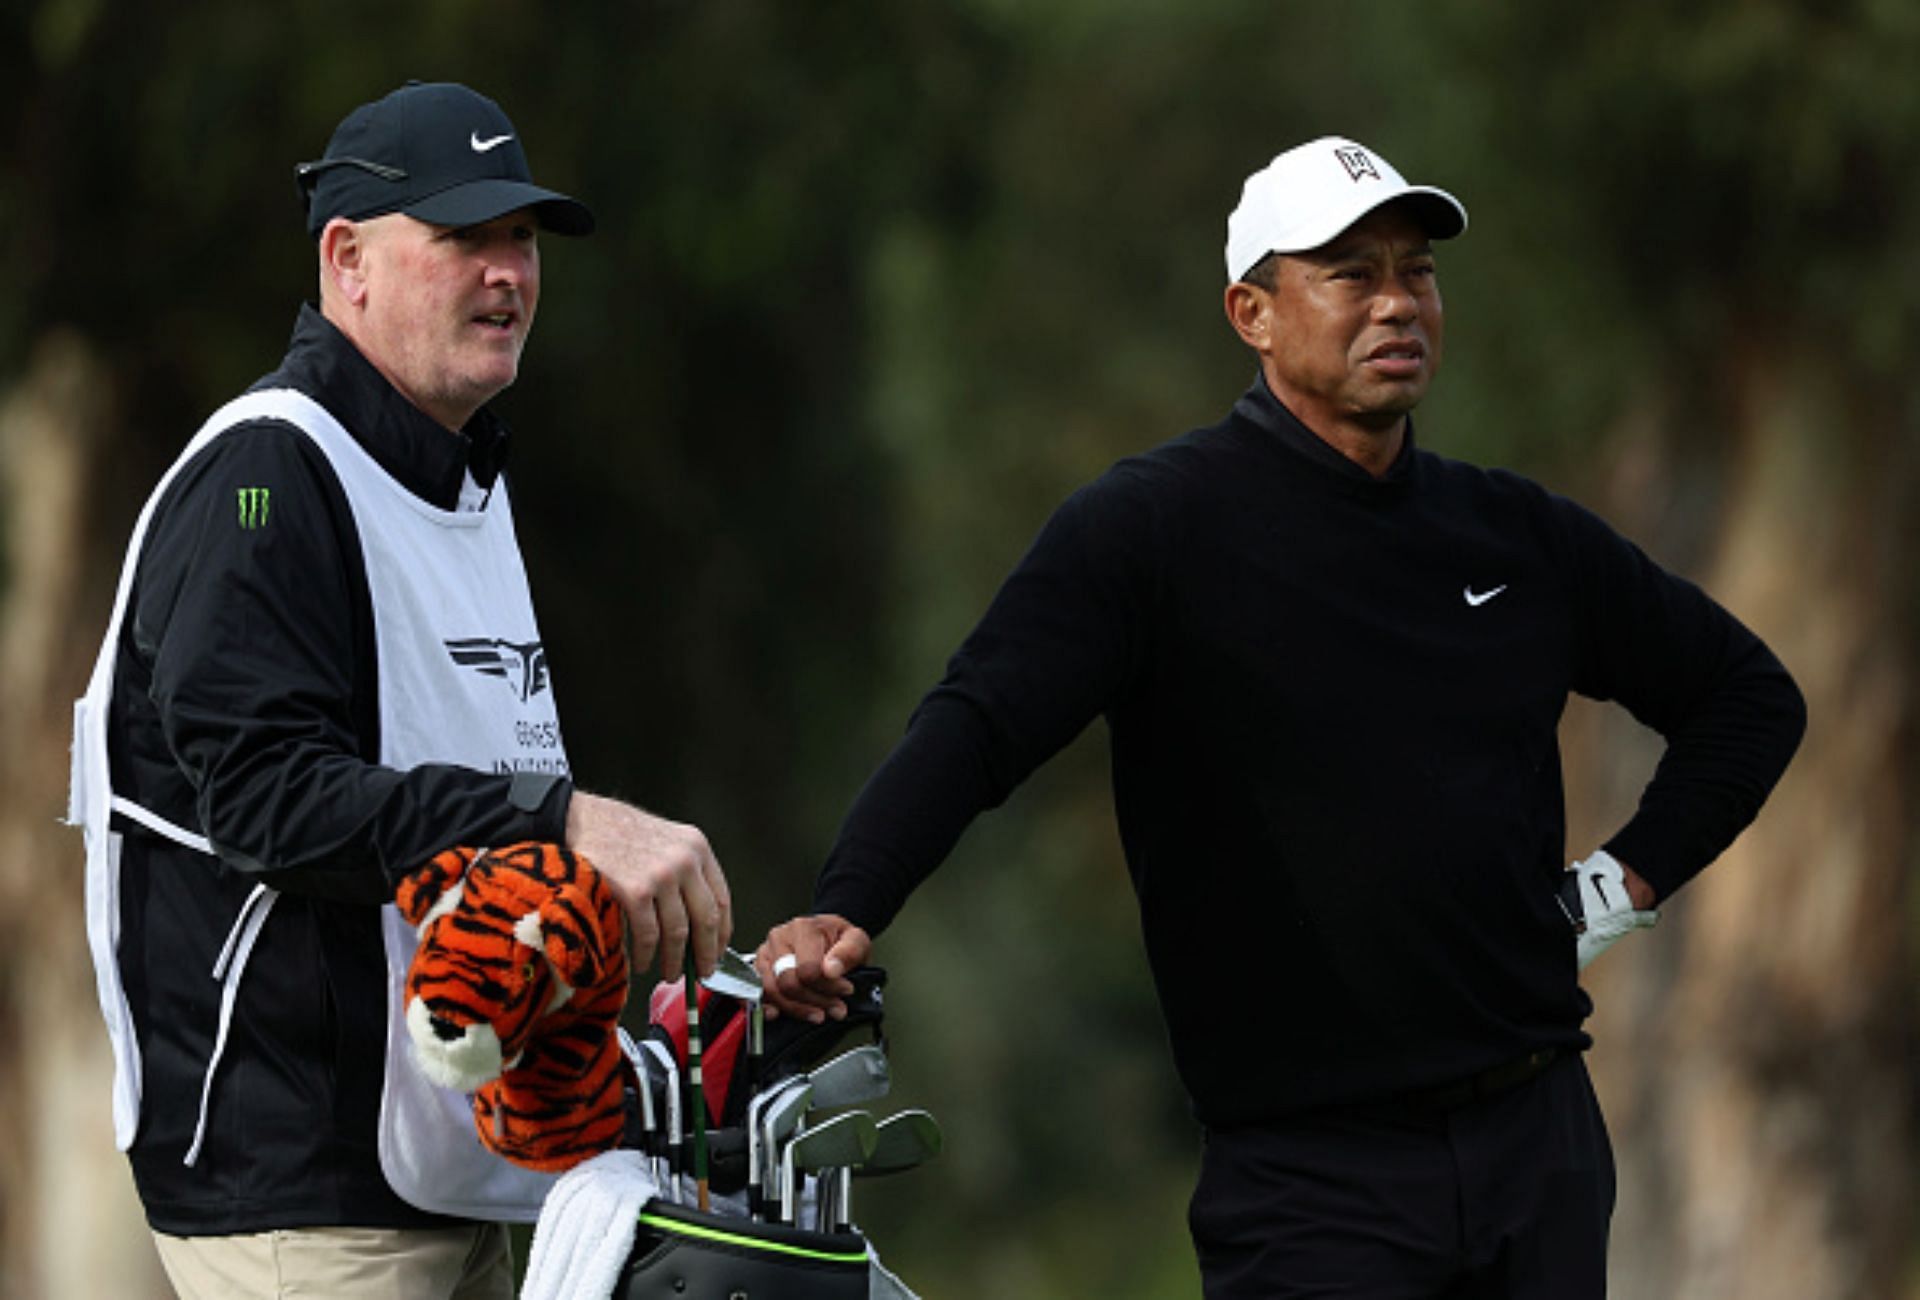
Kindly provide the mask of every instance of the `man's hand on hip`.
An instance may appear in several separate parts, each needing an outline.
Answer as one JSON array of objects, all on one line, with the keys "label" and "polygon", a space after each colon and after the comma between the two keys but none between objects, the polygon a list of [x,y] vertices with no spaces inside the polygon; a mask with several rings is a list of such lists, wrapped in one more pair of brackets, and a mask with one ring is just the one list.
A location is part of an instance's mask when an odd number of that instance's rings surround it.
[{"label": "man's hand on hip", "polygon": [[625,911],[629,952],[636,972],[655,964],[663,980],[681,975],[689,943],[702,976],[711,973],[732,932],[731,898],[724,873],[704,834],[696,827],[664,820],[629,804],[575,790],[570,800],[566,827],[566,846],[587,858],[607,882]]},{"label": "man's hand on hip", "polygon": [[1585,860],[1567,867],[1559,889],[1559,901],[1577,935],[1577,968],[1583,971],[1594,959],[1631,930],[1653,926],[1658,920],[1653,889],[1642,877],[1601,849]]}]

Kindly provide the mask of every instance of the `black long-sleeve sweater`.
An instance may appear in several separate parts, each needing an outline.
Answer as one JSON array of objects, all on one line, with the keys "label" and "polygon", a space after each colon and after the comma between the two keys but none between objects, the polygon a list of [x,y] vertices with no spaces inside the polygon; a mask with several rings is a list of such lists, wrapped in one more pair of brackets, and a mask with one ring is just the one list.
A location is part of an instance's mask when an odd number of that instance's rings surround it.
[{"label": "black long-sleeve sweater", "polygon": [[817,884],[815,906],[879,932],[967,826],[1101,714],[1110,726],[1116,812],[1177,1065],[1202,1122],[1223,1127],[1449,1083],[1544,1046],[1584,1048],[1590,1002],[1577,985],[1573,937],[1553,895],[1567,856],[1557,727],[1568,692],[1619,702],[1669,743],[1637,813],[1605,846],[1666,896],[1706,866],[1752,819],[1798,745],[1805,707],[1786,670],[1757,638],[1693,585],[1661,569],[1592,514],[1522,478],[1408,448],[1377,480],[1310,434],[1257,381],[1225,420],[1121,462],[1058,509],[854,804]]}]

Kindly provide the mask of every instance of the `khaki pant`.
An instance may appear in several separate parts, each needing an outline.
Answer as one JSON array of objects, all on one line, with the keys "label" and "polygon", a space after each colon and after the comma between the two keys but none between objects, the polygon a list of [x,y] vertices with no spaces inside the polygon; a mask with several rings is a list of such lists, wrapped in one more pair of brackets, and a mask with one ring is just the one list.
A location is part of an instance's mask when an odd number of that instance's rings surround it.
[{"label": "khaki pant", "polygon": [[181,1300],[513,1300],[513,1273],[510,1240],[504,1225],[486,1224],[444,1229],[308,1228],[239,1235],[183,1238],[154,1233],[164,1267]]}]

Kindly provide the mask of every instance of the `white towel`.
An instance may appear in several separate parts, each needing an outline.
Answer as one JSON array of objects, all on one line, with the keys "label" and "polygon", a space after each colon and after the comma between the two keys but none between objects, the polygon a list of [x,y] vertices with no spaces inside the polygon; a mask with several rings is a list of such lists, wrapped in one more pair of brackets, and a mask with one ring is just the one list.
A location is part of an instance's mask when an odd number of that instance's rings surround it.
[{"label": "white towel", "polygon": [[635,1150],[613,1150],[587,1160],[562,1176],[544,1201],[533,1237],[520,1300],[608,1300],[632,1247],[641,1210],[659,1191],[647,1158]]}]

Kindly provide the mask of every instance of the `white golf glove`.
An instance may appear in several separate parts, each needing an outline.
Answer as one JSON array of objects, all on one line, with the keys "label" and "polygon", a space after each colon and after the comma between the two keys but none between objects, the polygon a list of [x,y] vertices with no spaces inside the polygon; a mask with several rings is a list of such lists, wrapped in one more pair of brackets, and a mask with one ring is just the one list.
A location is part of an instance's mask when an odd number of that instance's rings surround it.
[{"label": "white golf glove", "polygon": [[1577,968],[1582,971],[1597,957],[1630,931],[1653,926],[1658,921],[1658,910],[1635,910],[1628,892],[1621,864],[1602,849],[1583,861],[1576,862],[1567,869],[1559,889],[1559,902],[1577,932]]}]

